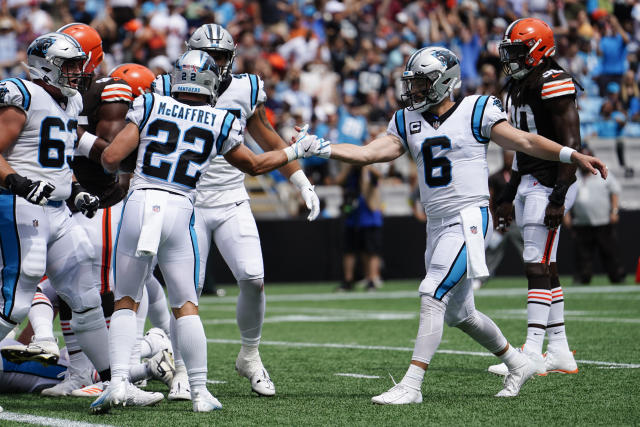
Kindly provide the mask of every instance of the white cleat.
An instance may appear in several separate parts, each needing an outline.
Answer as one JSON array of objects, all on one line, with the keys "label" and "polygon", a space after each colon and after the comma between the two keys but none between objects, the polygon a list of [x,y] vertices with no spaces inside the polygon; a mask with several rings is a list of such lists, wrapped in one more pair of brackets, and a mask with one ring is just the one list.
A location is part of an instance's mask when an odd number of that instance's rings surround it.
[{"label": "white cleat", "polygon": [[565,350],[554,350],[548,347],[544,357],[544,362],[547,373],[554,373],[575,374],[579,371],[574,358],[574,352]]},{"label": "white cleat", "polygon": [[53,396],[57,397],[64,396],[69,396],[75,390],[80,389],[93,384],[99,380],[97,373],[92,367],[81,370],[76,370],[72,365],[65,372],[65,376],[63,381],[53,387],[42,390],[41,395],[46,396]]},{"label": "white cleat", "polygon": [[59,361],[60,351],[58,345],[57,339],[53,338],[35,341],[33,336],[32,341],[27,345],[19,344],[6,346],[1,349],[2,356],[9,361],[16,363],[20,363],[28,361],[37,361],[46,364],[55,364]]},{"label": "white cleat", "polygon": [[99,414],[108,413],[112,407],[119,406],[123,406],[126,404],[127,394],[127,381],[122,381],[116,385],[109,385],[103,392],[90,406],[90,412],[94,414]]},{"label": "white cleat", "polygon": [[105,388],[107,388],[109,384],[109,380],[104,382],[101,381],[94,384],[78,389],[72,391],[70,395],[76,397],[90,397],[95,398],[101,395]]},{"label": "white cleat", "polygon": [[394,385],[391,389],[377,396],[375,396],[371,399],[372,403],[382,405],[402,405],[407,404],[422,403],[422,395],[420,390],[416,390],[401,383]]},{"label": "white cleat", "polygon": [[[535,374],[539,376],[546,376],[547,371],[545,365],[545,361],[542,355],[530,352],[523,352],[520,348],[516,349],[516,350],[521,352],[530,359],[535,369]],[[488,368],[488,372],[500,376],[508,376],[509,371],[505,363],[501,363],[499,364],[493,365]]]},{"label": "white cleat", "polygon": [[150,355],[154,355],[163,350],[167,350],[171,353],[173,353],[170,339],[162,329],[158,328],[150,328],[143,337],[143,340],[147,342],[147,343],[151,349]]},{"label": "white cleat", "polygon": [[152,378],[162,381],[168,386],[171,387],[175,372],[175,367],[173,358],[171,354],[168,350],[162,350],[156,354],[146,362],[151,372]]},{"label": "white cleat", "polygon": [[127,381],[126,386],[126,401],[124,405],[129,406],[150,406],[155,404],[159,402],[164,399],[164,395],[159,392],[150,392],[144,391],[140,389]]},{"label": "white cleat", "polygon": [[235,366],[239,375],[247,378],[250,380],[252,391],[261,396],[265,396],[270,397],[276,394],[275,386],[270,378],[259,357],[256,359],[251,359],[241,358],[239,354]]},{"label": "white cleat", "polygon": [[179,400],[191,400],[191,396],[190,387],[187,374],[186,369],[184,365],[180,365],[175,368],[175,372],[171,383],[171,387],[168,396],[168,400],[172,401]]},{"label": "white cleat", "polygon": [[494,396],[497,397],[513,397],[518,396],[520,390],[523,384],[535,374],[536,374],[536,367],[534,362],[527,357],[524,364],[508,372],[504,379],[504,388]]},{"label": "white cleat", "polygon": [[218,410],[222,409],[222,405],[208,390],[204,389],[205,390],[195,391],[192,396],[193,406],[193,412],[210,412],[214,410]]}]

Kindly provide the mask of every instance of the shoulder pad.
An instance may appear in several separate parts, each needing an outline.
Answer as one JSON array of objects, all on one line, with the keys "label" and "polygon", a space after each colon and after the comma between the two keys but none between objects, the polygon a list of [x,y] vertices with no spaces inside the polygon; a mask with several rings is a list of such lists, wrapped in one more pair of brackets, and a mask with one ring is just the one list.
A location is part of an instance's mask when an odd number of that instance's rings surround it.
[{"label": "shoulder pad", "polygon": [[29,109],[31,102],[31,94],[29,90],[22,80],[17,78],[11,78],[0,81],[0,105],[17,107],[25,111]]},{"label": "shoulder pad", "polygon": [[576,94],[576,88],[572,76],[563,70],[551,69],[543,73],[541,80],[541,99],[545,100],[557,97]]}]

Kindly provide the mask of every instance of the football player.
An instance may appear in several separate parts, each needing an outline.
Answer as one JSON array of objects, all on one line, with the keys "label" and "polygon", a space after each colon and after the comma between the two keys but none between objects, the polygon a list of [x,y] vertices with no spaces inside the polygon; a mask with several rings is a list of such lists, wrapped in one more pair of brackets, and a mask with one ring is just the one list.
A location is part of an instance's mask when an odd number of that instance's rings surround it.
[{"label": "football player", "polygon": [[[258,351],[265,311],[264,274],[262,255],[258,231],[250,207],[248,194],[244,186],[244,174],[225,160],[221,155],[212,159],[211,165],[198,184],[196,204],[200,214],[197,218],[196,229],[200,246],[199,251],[201,259],[200,282],[204,281],[207,257],[213,240],[233,274],[239,286],[239,292],[236,314],[242,345],[236,360],[236,371],[250,380],[252,390],[261,396],[274,396],[275,387],[263,365]],[[206,24],[196,30],[187,43],[189,49],[204,51],[212,56],[222,70],[220,92],[216,107],[231,111],[247,131],[247,138],[252,137],[266,151],[287,147],[266,118],[265,106],[266,96],[262,81],[256,74],[231,74],[236,46],[229,32],[218,24]],[[295,162],[279,170],[300,190],[310,212],[308,220],[314,220],[319,214],[319,200],[299,164]],[[179,354],[176,354],[177,375],[168,399],[188,398],[189,394],[183,385],[185,376]],[[155,88],[157,93],[169,95],[171,88],[170,75],[161,75],[156,79]]]},{"label": "football player", "polygon": [[[513,166],[514,172],[505,190],[497,202],[498,223],[505,227],[510,224],[515,200],[515,219],[523,234],[524,245],[523,258],[528,285],[527,314],[528,323],[526,340],[523,349],[536,364],[536,373],[543,374],[550,372],[577,373],[578,369],[567,341],[564,322],[564,300],[556,263],[556,256],[561,222],[564,215],[572,206],[576,195],[576,166],[572,164],[560,164],[518,152]],[[507,106],[511,123],[517,128],[549,138],[566,147],[577,149],[580,145],[580,127],[576,101],[576,83],[571,75],[561,68],[552,57],[555,51],[554,35],[551,28],[540,19],[526,18],[513,22],[507,29],[499,47],[500,57],[505,72],[510,78],[508,85]],[[501,375],[506,373],[505,365],[493,365],[488,371]],[[541,356],[545,332],[549,336],[546,357]]]},{"label": "football player", "polygon": [[88,216],[95,214],[99,199],[75,186],[72,193],[72,172],[68,162],[73,158],[77,137],[77,118],[82,108],[82,100],[78,90],[84,86],[87,76],[83,71],[86,55],[76,40],[66,34],[48,33],[33,41],[26,52],[31,81],[14,78],[0,82],[0,123],[3,131],[0,135],[0,217],[2,264],[0,303],[0,338],[4,336],[27,316],[39,280],[46,274],[59,295],[69,306],[73,313],[70,323],[82,348],[103,378],[108,380],[110,376],[108,354],[96,342],[106,342],[107,332],[98,290],[90,279],[93,254],[90,240],[82,228],[71,215],[64,201],[72,195],[74,207]]},{"label": "football player", "polygon": [[[149,94],[137,98],[127,116],[128,123],[102,154],[102,163],[107,171],[117,171],[121,161],[137,149],[137,161],[116,239],[115,250],[115,308],[109,332],[109,340],[112,381],[102,394],[91,406],[92,413],[107,412],[111,407],[125,404],[126,390],[129,384],[129,358],[135,342],[136,312],[141,297],[143,280],[149,272],[155,257],[166,281],[170,303],[175,319],[175,330],[172,336],[184,361],[188,375],[192,403],[194,412],[207,412],[222,408],[221,404],[207,389],[207,345],[203,327],[198,313],[199,285],[199,248],[194,226],[196,213],[193,205],[198,181],[204,175],[212,157],[220,153],[233,165],[248,173],[261,174],[276,169],[296,158],[294,148],[263,153],[257,156],[242,144],[243,138],[240,122],[232,112],[212,107],[218,96],[220,72],[213,59],[204,51],[188,51],[176,62],[171,97]],[[185,267],[192,273],[185,278]]]},{"label": "football player", "polygon": [[488,276],[483,247],[492,229],[489,209],[488,168],[486,159],[487,145],[491,140],[507,149],[524,151],[530,155],[552,161],[574,162],[595,173],[597,168],[606,177],[605,165],[596,158],[585,156],[568,147],[564,147],[542,136],[521,131],[509,125],[500,101],[492,96],[469,95],[454,103],[450,98],[453,89],[460,86],[460,67],[458,58],[445,48],[422,48],[408,59],[402,78],[404,89],[403,98],[409,107],[396,111],[388,126],[386,134],[361,147],[350,144],[332,145],[326,141],[309,138],[303,140],[311,143],[304,155],[318,155],[360,165],[390,161],[409,151],[418,166],[420,194],[427,216],[427,246],[425,254],[426,274],[419,287],[421,303],[419,328],[410,366],[402,381],[386,392],[372,398],[375,404],[406,404],[422,402],[421,386],[426,369],[441,340],[444,323],[458,327],[503,361],[509,369],[502,389],[496,397],[516,397],[524,382],[534,374],[534,365],[526,356],[512,347],[492,320],[475,309],[471,281],[461,279]]}]

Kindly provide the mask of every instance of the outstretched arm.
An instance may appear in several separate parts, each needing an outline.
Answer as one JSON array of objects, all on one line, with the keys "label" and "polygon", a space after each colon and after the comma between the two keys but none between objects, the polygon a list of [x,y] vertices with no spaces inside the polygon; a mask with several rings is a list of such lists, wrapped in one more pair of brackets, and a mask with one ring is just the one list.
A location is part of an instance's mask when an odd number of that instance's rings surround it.
[{"label": "outstretched arm", "polygon": [[117,171],[121,161],[126,158],[129,154],[135,150],[139,143],[139,130],[137,125],[133,123],[128,123],[116,136],[111,144],[103,150],[101,157],[101,163],[106,170],[113,173]]},{"label": "outstretched arm", "polygon": [[331,151],[330,158],[353,164],[362,165],[391,161],[401,156],[405,151],[404,145],[399,137],[389,134],[377,138],[364,146],[358,146],[351,144],[331,144]]},{"label": "outstretched arm", "polygon": [[239,144],[224,155],[225,159],[232,165],[244,172],[254,176],[266,173],[276,169],[288,163],[289,159],[283,150],[271,151],[256,155],[243,144]]}]

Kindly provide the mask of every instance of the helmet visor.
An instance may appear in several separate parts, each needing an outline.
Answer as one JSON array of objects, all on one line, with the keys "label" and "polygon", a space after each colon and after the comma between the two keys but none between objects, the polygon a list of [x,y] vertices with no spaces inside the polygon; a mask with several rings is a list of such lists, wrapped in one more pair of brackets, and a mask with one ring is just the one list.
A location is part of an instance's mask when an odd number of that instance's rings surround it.
[{"label": "helmet visor", "polygon": [[60,77],[58,83],[59,85],[73,89],[83,93],[87,90],[91,79],[91,74],[83,71],[86,59],[84,56],[64,60],[59,66],[60,70]]},{"label": "helmet visor", "polygon": [[506,75],[511,75],[521,70],[525,69],[526,59],[529,53],[528,47],[523,43],[518,42],[514,43],[504,43],[504,42],[499,45],[499,50],[500,60],[503,66],[504,71]]},{"label": "helmet visor", "polygon": [[219,68],[222,74],[230,73],[232,64],[233,56],[233,52],[225,49],[211,48],[207,49],[201,49],[212,57],[216,64]]},{"label": "helmet visor", "polygon": [[428,103],[432,103],[433,101],[432,90],[433,82],[436,81],[440,74],[439,72],[433,72],[428,74],[409,74],[402,77],[402,93],[401,97],[403,102],[407,105],[410,110],[418,109]]}]

